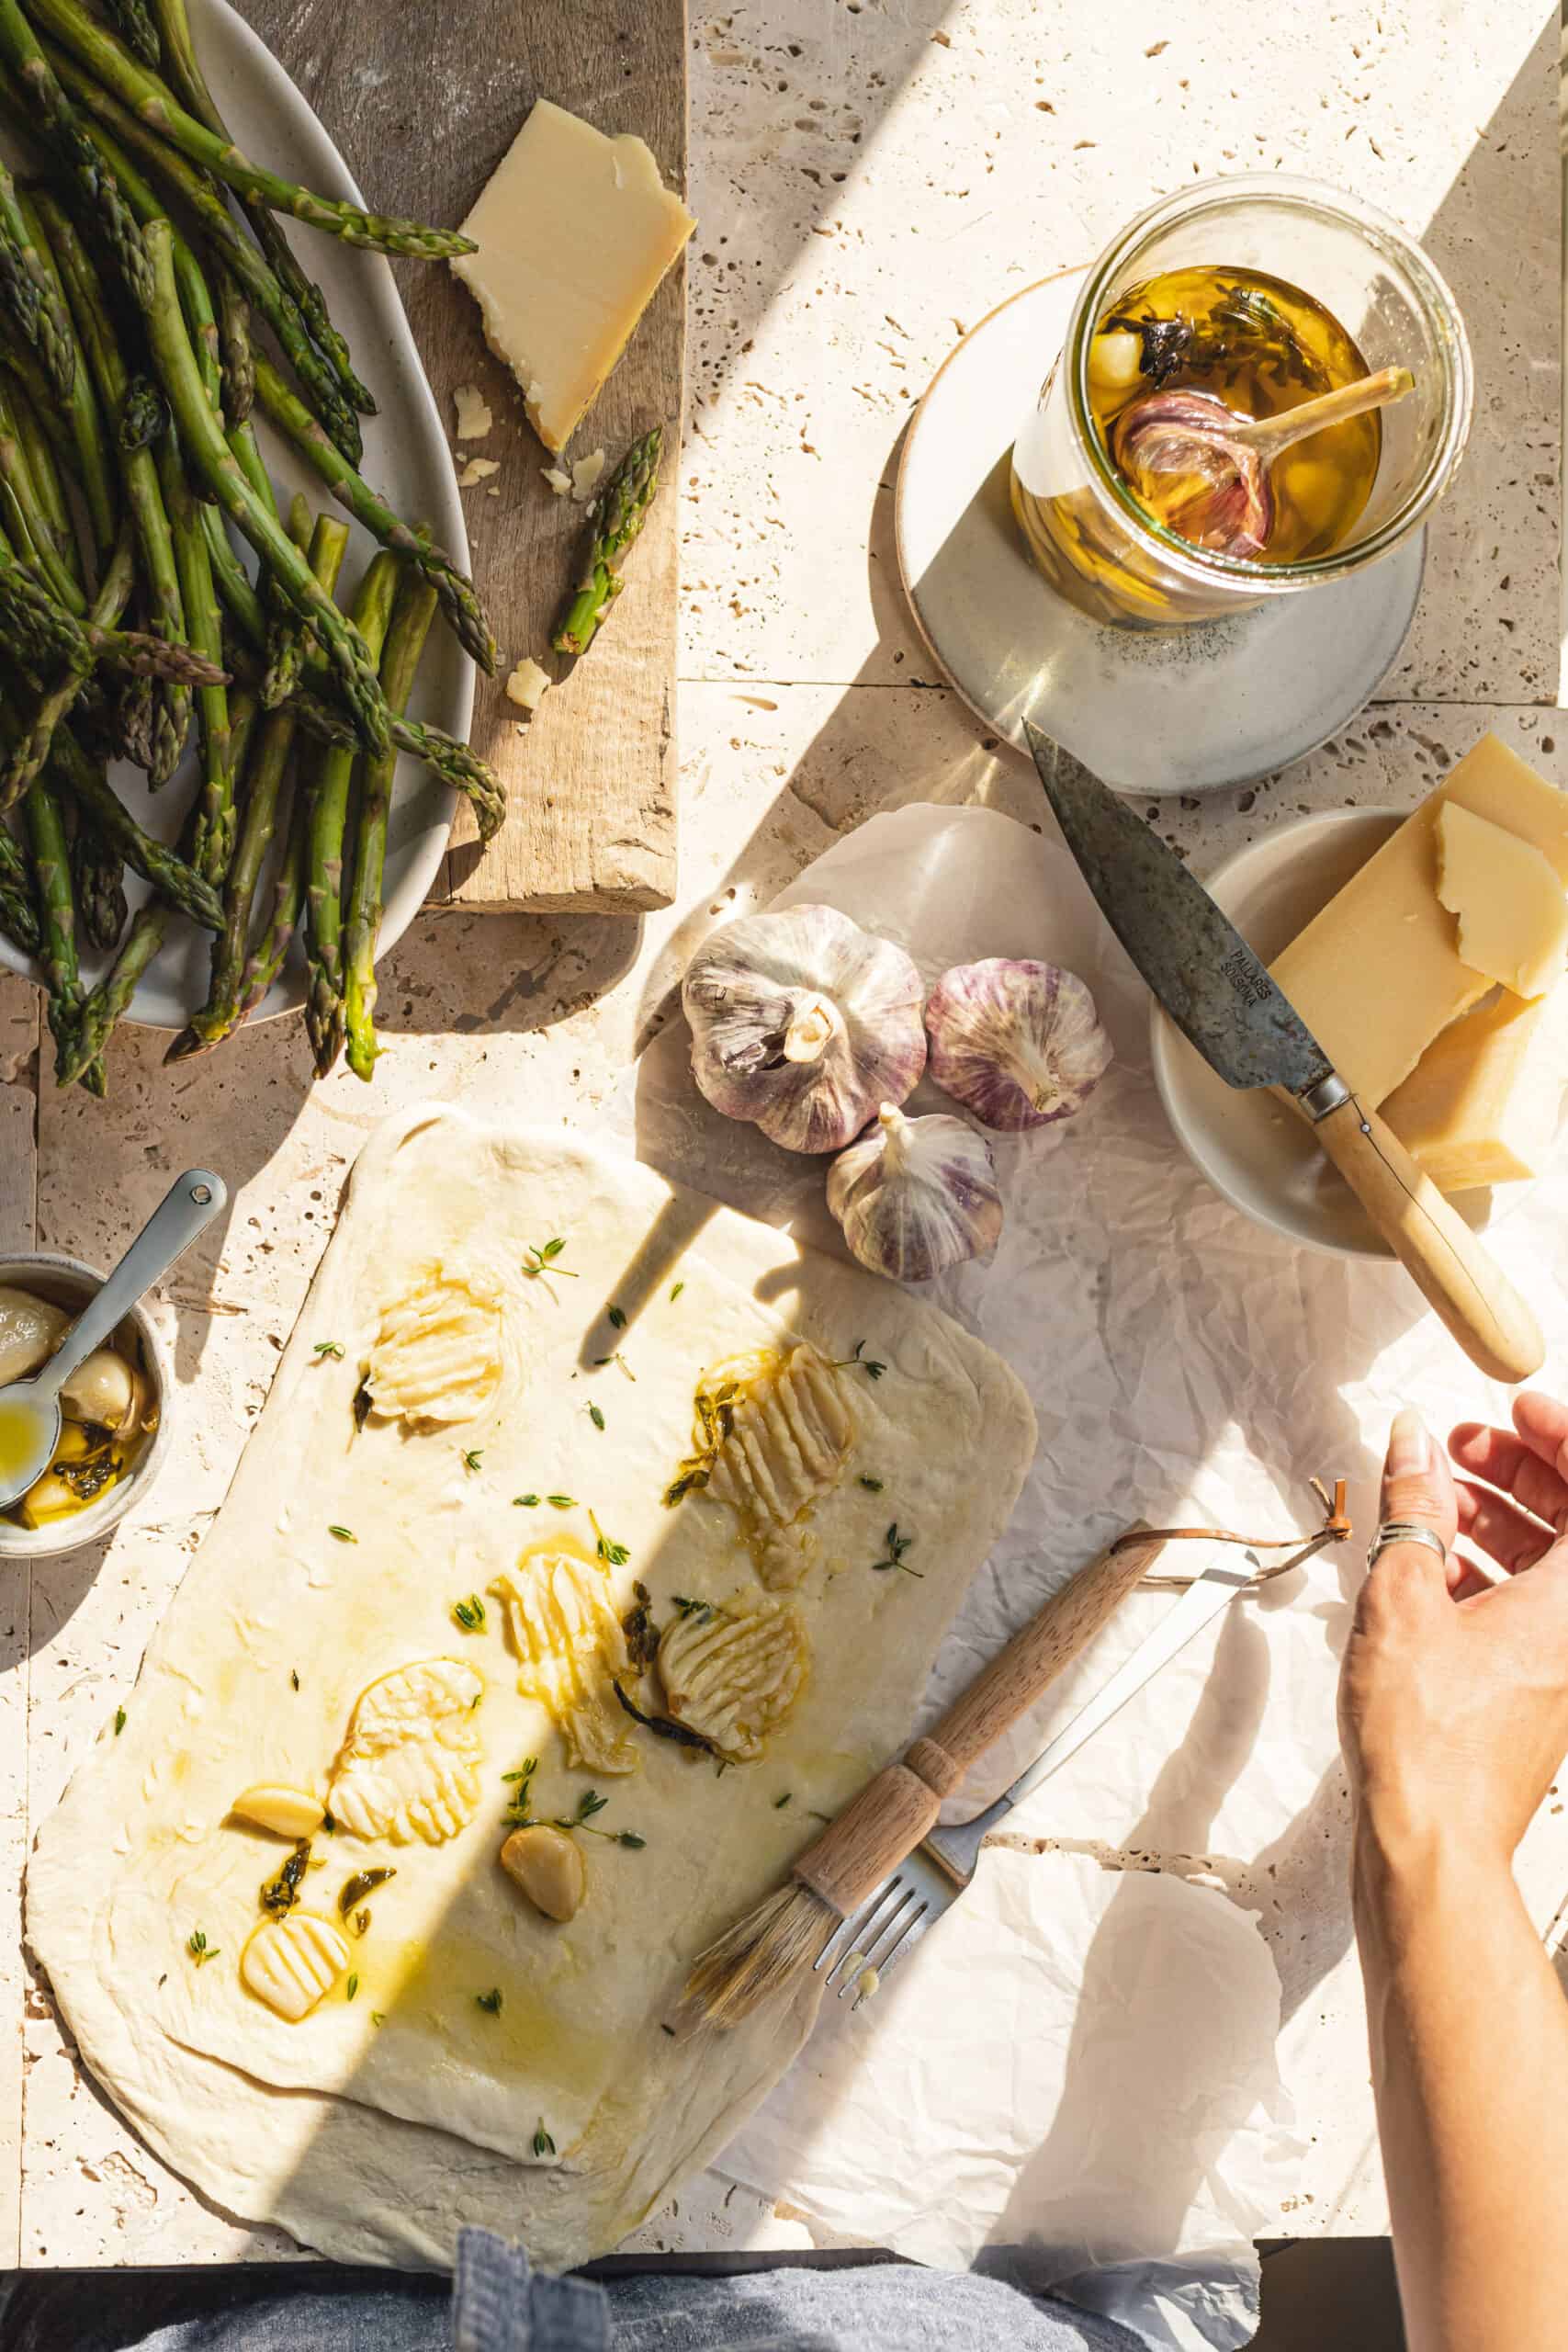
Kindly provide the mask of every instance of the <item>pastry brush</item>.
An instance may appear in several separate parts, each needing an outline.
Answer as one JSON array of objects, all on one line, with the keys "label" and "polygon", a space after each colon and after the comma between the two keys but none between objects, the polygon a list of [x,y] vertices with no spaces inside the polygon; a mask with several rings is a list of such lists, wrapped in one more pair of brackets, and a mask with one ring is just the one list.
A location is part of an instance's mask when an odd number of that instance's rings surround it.
[{"label": "pastry brush", "polygon": [[[899,1890],[896,1874],[919,1850],[943,1860],[931,1838],[942,1801],[956,1791],[972,1766],[1089,1644],[1168,1541],[1189,1537],[1240,1544],[1249,1540],[1213,1528],[1128,1531],[1052,1596],[905,1756],[874,1777],[795,1862],[790,1880],[698,1955],[686,1981],[674,2029],[684,2035],[705,2024],[727,2030],[790,1988],[802,1971],[830,1961],[828,1974],[846,1973],[850,1957],[886,1959],[912,1935],[920,1891]],[[1292,1547],[1292,1555],[1279,1566],[1261,1571],[1249,1548],[1245,1568],[1207,1570],[1105,1689],[1010,1789],[994,1810],[1004,1813],[1152,1677],[1238,1589],[1296,1566],[1314,1551],[1350,1533],[1341,1482],[1331,1496],[1320,1487],[1325,1521],[1314,1537],[1258,1540],[1257,1549]],[[936,1917],[967,1884],[974,1856],[964,1869],[948,1869],[948,1890],[931,1873],[925,1913]]]}]

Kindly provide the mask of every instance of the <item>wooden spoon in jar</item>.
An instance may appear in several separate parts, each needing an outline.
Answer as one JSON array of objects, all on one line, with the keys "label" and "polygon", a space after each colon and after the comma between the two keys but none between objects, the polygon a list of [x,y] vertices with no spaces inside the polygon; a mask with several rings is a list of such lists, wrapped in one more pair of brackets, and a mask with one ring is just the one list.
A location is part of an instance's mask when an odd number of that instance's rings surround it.
[{"label": "wooden spoon in jar", "polygon": [[1301,440],[1403,398],[1413,389],[1414,376],[1404,367],[1389,367],[1265,419],[1241,417],[1211,392],[1179,389],[1152,393],[1122,412],[1111,430],[1111,453],[1139,500],[1168,527],[1203,549],[1251,560],[1264,553],[1273,524],[1274,504],[1269,469],[1284,451]]}]

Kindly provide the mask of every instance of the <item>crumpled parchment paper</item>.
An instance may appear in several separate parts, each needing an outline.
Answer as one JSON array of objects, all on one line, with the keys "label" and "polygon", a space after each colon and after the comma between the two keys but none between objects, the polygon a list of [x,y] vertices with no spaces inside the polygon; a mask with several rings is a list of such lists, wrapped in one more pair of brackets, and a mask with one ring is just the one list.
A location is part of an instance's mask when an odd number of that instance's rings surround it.
[{"label": "crumpled parchment paper", "polygon": [[[824,901],[907,946],[930,982],[951,965],[991,955],[1037,956],[1070,967],[1090,984],[1118,1058],[1080,1115],[1031,1138],[993,1138],[1008,1214],[996,1255],[931,1285],[938,1302],[1006,1356],[1028,1385],[1040,1419],[1040,1447],[1010,1533],[977,1577],[933,1674],[928,1721],[1055,1586],[1127,1524],[1207,1524],[1282,1535],[1317,1524],[1308,1476],[1348,1477],[1358,1528],[1371,1527],[1383,1432],[1400,1403],[1415,1402],[1435,1429],[1507,1409],[1442,1331],[1397,1266],[1298,1251],[1235,1212],[1192,1169],[1172,1138],[1149,1073],[1147,996],[1061,842],[989,809],[916,805],[874,818],[808,866],[776,903]],[[728,2159],[838,2236],[960,2264],[988,2244],[1032,2237],[1100,2276],[1104,2304],[1154,2344],[1235,2344],[1249,2335],[1250,2237],[1274,2222],[1289,2146],[1267,2048],[1279,1992],[1252,1920],[1219,1893],[1157,1875],[1130,1880],[1051,1853],[990,1863],[964,1905],[850,2026],[835,2018]],[[1100,1856],[1270,1880],[1325,1836],[1341,1781],[1333,1690],[1363,1550],[1357,1543],[1239,1601],[1013,1818],[1022,1831]],[[825,1248],[841,1246],[822,1201],[823,1168],[710,1111],[691,1084],[686,1027],[677,1020],[645,1053],[610,1119],[640,1158]],[[973,1777],[959,1815],[1004,1786],[1170,1603],[1137,1593],[1088,1654]],[[1487,1241],[1532,1297],[1568,1271],[1568,1238],[1551,1217],[1548,1181]],[[1130,1964],[1143,1939],[1168,1962],[1145,1975]],[[953,1108],[925,1081],[907,1109]],[[1079,2139],[1087,2117],[1099,2119],[1092,2164]]]}]

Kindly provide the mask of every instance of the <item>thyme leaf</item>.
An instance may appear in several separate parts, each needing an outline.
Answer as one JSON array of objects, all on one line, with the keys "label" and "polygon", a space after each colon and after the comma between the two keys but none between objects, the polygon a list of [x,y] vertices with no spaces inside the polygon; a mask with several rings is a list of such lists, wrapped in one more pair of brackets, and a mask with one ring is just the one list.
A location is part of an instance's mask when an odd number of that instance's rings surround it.
[{"label": "thyme leaf", "polygon": [[618,1330],[626,1328],[626,1318],[625,1312],[617,1306],[612,1305],[607,1311],[607,1319],[613,1328]]},{"label": "thyme leaf", "polygon": [[378,2028],[386,2022],[386,2013],[374,2009],[370,2014],[370,2021],[374,2027]]},{"label": "thyme leaf", "polygon": [[773,1809],[781,1810],[788,1806],[792,1800],[792,1793],[786,1791],[773,1801]]},{"label": "thyme leaf", "polygon": [[471,1449],[464,1452],[462,1458],[467,1468],[470,1473],[478,1472],[482,1464],[483,1455],[483,1449]]},{"label": "thyme leaf", "polygon": [[297,1669],[290,1668],[290,1680],[293,1690],[297,1693],[300,1690],[300,1679]]},{"label": "thyme leaf", "polygon": [[556,2143],[548,2132],[541,2116],[532,2142],[533,2154],[537,2157],[556,2154]]},{"label": "thyme leaf", "polygon": [[857,1482],[863,1488],[874,1493],[881,1493],[884,1489],[884,1481],[869,1475],[862,1475]]},{"label": "thyme leaf", "polygon": [[127,1719],[126,1710],[121,1706],[117,1708],[114,1719],[114,1734],[118,1737],[124,1729]]},{"label": "thyme leaf", "polygon": [[359,1988],[359,1978],[357,1973],[353,1973],[348,1977],[345,1987],[345,1999],[350,2002],[355,1998]]},{"label": "thyme leaf", "polygon": [[535,1508],[540,1500],[538,1494],[529,1493],[513,1498],[513,1507]]},{"label": "thyme leaf", "polygon": [[630,1555],[627,1546],[605,1535],[594,1513],[590,1510],[589,1516],[595,1533],[597,1556],[608,1566],[618,1566],[626,1565]]},{"label": "thyme leaf", "polygon": [[671,1303],[679,1297],[686,1285],[682,1278],[677,1281],[672,1286],[669,1295]]},{"label": "thyme leaf", "polygon": [[552,1507],[562,1510],[577,1508],[576,1499],[562,1494],[550,1494],[545,1498]]},{"label": "thyme leaf", "polygon": [[480,1633],[485,1629],[486,1612],[483,1600],[476,1592],[454,1604],[451,1613],[459,1626],[468,1633]]},{"label": "thyme leaf", "polygon": [[198,1968],[220,1955],[221,1948],[209,1947],[204,1931],[199,1927],[191,1933],[186,1942],[186,1950]]},{"label": "thyme leaf", "polygon": [[500,1988],[492,1987],[490,1991],[475,1996],[476,2004],[482,2010],[492,2016],[499,2016],[502,2006],[502,1994]]},{"label": "thyme leaf", "polygon": [[327,1531],[333,1538],[343,1543],[356,1544],[358,1539],[352,1530],[342,1524],[330,1523]]},{"label": "thyme leaf", "polygon": [[604,1414],[597,1404],[591,1401],[587,1407],[588,1415],[596,1429],[602,1432],[605,1430],[606,1425]]},{"label": "thyme leaf", "polygon": [[329,1340],[314,1343],[313,1353],[318,1360],[333,1359],[342,1359],[344,1351],[341,1344],[333,1340]]}]

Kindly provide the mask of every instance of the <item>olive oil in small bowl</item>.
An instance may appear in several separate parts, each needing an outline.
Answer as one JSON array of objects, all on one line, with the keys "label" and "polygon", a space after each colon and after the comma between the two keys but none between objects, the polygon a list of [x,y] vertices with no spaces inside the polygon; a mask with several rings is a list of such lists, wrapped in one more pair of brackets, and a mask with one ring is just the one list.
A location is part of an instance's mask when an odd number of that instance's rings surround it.
[{"label": "olive oil in small bowl", "polygon": [[[40,1557],[76,1549],[104,1536],[148,1489],[161,1464],[167,1439],[166,1403],[174,1384],[167,1356],[144,1306],[136,1306],[118,1325],[107,1347],[90,1355],[66,1385],[60,1433],[49,1466],[17,1502],[0,1513],[0,1556]],[[6,1380],[28,1378],[48,1355],[61,1334],[102,1286],[103,1276],[81,1261],[50,1252],[0,1259],[0,1375]],[[34,1458],[34,1416],[23,1399],[0,1409],[0,1489]]]}]

